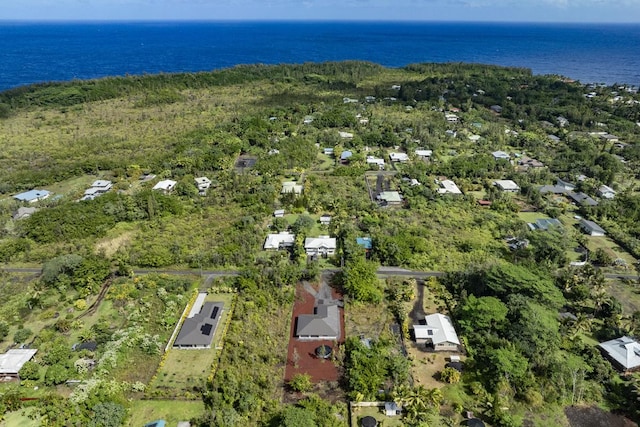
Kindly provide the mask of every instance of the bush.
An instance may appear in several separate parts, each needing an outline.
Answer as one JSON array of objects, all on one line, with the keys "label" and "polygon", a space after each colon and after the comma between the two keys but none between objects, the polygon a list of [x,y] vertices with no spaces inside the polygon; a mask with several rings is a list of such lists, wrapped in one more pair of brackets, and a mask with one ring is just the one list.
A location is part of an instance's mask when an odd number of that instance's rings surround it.
[{"label": "bush", "polygon": [[27,361],[22,367],[19,372],[20,378],[24,380],[31,380],[38,381],[40,378],[40,365],[32,361]]},{"label": "bush", "polygon": [[306,392],[310,390],[313,386],[311,380],[311,376],[308,374],[296,374],[288,383],[292,390],[299,392]]},{"label": "bush", "polygon": [[32,332],[30,329],[26,328],[20,328],[22,329],[18,329],[14,335],[14,342],[17,343],[21,343],[25,342],[28,338],[32,336]]}]

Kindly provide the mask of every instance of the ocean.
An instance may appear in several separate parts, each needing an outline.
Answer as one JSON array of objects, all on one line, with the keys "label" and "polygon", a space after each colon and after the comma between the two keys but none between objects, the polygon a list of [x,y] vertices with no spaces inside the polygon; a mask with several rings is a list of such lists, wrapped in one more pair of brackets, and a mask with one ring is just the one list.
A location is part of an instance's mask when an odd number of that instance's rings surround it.
[{"label": "ocean", "polygon": [[208,71],[241,64],[258,63],[272,64],[352,60],[365,60],[391,67],[399,67],[418,62],[467,62],[531,68],[534,74],[557,74],[588,83],[623,83],[640,86],[640,24],[566,24],[458,23],[427,22],[413,23],[369,22],[242,22],[40,23],[0,22],[0,90],[34,83],[138,74]]}]

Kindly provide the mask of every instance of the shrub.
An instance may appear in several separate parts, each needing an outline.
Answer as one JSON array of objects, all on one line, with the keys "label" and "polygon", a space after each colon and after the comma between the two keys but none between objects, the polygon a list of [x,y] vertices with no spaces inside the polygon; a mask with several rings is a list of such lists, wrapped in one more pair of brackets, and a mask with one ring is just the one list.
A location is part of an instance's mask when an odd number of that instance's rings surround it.
[{"label": "shrub", "polygon": [[310,390],[313,386],[311,380],[311,376],[308,374],[296,374],[288,383],[292,390],[299,392],[306,392]]},{"label": "shrub", "polygon": [[32,336],[32,332],[30,329],[26,328],[20,328],[22,329],[18,329],[14,335],[14,342],[19,343],[21,343],[25,341],[30,337]]}]

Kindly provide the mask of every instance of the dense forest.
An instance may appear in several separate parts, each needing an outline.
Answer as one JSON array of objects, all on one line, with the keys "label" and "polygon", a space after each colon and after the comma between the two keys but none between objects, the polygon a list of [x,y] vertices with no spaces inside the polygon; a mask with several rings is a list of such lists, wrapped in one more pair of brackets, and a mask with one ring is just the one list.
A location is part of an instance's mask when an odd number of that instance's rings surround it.
[{"label": "dense forest", "polygon": [[[392,70],[366,61],[291,65],[248,65],[207,73],[163,74],[31,85],[0,93],[0,352],[35,350],[8,381],[0,383],[0,426],[139,426],[154,420],[190,421],[192,426],[359,426],[368,415],[386,426],[453,426],[474,416],[493,426],[578,426],[585,412],[612,425],[619,415],[639,421],[640,373],[612,364],[598,344],[624,337],[640,340],[640,110],[640,95],[629,85],[585,85],[560,76],[539,76],[527,69],[468,64],[415,64]],[[315,309],[335,297],[340,336],[322,340],[333,351],[310,356],[296,332],[301,308],[317,293]],[[192,308],[206,300],[224,307],[207,349],[177,350],[175,341]],[[461,340],[453,356],[418,343],[417,326],[431,313],[446,315]],[[391,417],[374,402],[395,402],[401,409]],[[314,239],[327,239],[331,247],[309,248]],[[286,240],[269,248],[269,236]]]}]

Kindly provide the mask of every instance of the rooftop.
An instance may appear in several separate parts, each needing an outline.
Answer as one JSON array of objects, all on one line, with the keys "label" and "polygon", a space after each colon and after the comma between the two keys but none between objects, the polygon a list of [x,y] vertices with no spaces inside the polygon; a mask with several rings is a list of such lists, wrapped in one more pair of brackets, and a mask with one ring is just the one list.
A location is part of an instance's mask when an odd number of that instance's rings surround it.
[{"label": "rooftop", "polygon": [[13,375],[17,374],[25,363],[30,360],[37,353],[37,349],[12,349],[0,355],[0,375]]},{"label": "rooftop", "polygon": [[625,336],[608,341],[599,344],[599,347],[607,353],[609,357],[616,361],[618,364],[626,370],[640,368],[640,343],[627,336]]},{"label": "rooftop", "polygon": [[416,339],[423,339],[428,338],[432,340],[433,344],[448,342],[460,345],[460,342],[450,318],[448,316],[437,313],[425,316],[425,325],[413,325]]}]

